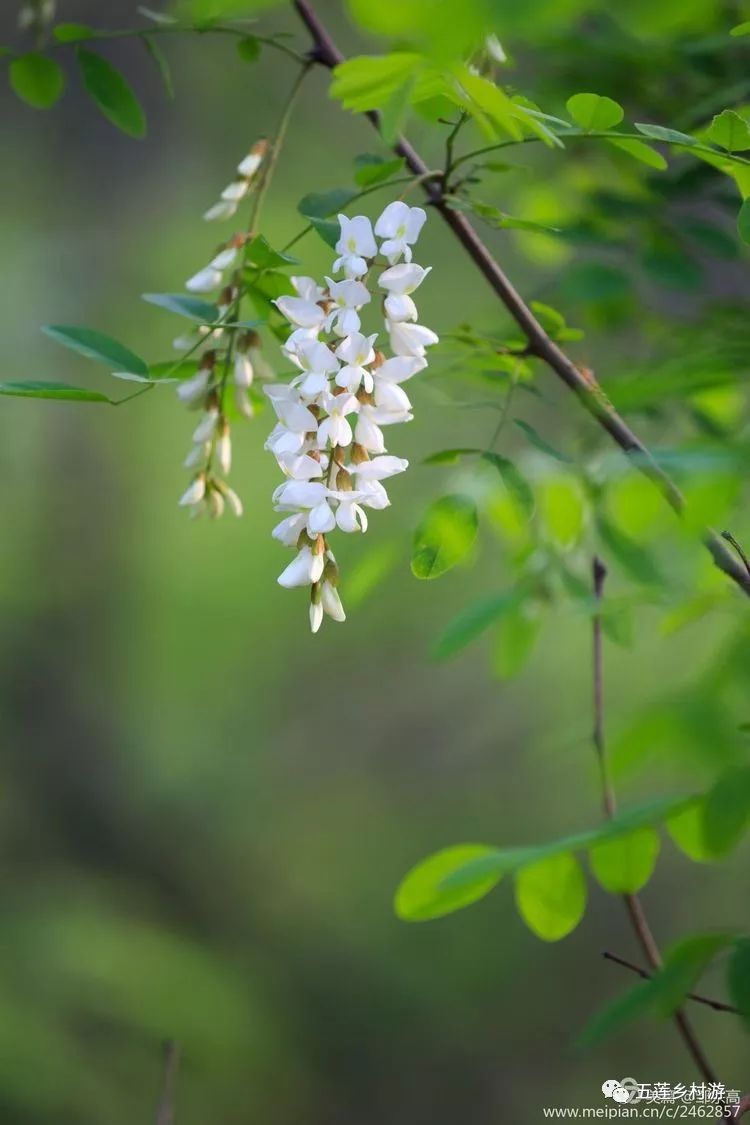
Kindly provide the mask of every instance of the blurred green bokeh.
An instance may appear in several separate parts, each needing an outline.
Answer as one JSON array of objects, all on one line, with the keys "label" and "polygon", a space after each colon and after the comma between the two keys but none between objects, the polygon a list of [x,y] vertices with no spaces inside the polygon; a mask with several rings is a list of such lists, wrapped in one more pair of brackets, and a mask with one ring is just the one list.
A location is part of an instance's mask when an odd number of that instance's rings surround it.
[{"label": "blurred green bokeh", "polygon": [[[192,421],[166,387],[120,409],[0,399],[2,672],[0,792],[0,1110],[15,1125],[126,1125],[154,1120],[163,1038],[181,1043],[178,1125],[443,1123],[541,1120],[541,1105],[597,1104],[606,1077],[690,1083],[694,1076],[670,1025],[637,1027],[584,1054],[572,1043],[589,1016],[628,982],[600,957],[603,948],[634,956],[620,904],[594,889],[584,924],[561,945],[543,945],[519,923],[507,885],[470,911],[419,927],[395,920],[391,896],[405,869],[431,850],[461,840],[527,844],[595,823],[600,812],[589,738],[589,621],[569,607],[547,615],[532,661],[517,680],[494,679],[483,642],[448,663],[429,660],[434,640],[465,603],[508,583],[506,548],[485,528],[477,560],[434,583],[417,583],[408,567],[412,531],[429,501],[468,482],[464,469],[420,465],[436,449],[487,444],[497,412],[450,407],[443,376],[415,391],[416,419],[396,440],[414,468],[391,488],[393,508],[373,516],[371,533],[340,550],[349,622],[308,635],[304,598],[275,585],[286,556],[270,538],[276,467],[262,448],[268,415],[237,429],[234,481],[246,504],[245,519],[190,523],[176,505]],[[54,378],[120,395],[129,389],[41,336],[41,323],[84,323],[112,333],[152,360],[167,358],[179,322],[138,300],[143,291],[177,291],[213,249],[214,233],[199,220],[243,152],[273,125],[293,72],[270,52],[248,67],[219,36],[169,43],[178,97],[166,103],[152,60],[137,45],[115,44],[107,53],[133,81],[149,113],[149,138],[136,144],[102,120],[74,83],[54,112],[37,114],[6,94],[2,122],[3,378]],[[732,239],[731,186],[688,172],[644,181],[626,159],[578,148],[566,155],[530,152],[489,190],[507,212],[579,230],[579,239],[494,231],[487,237],[527,294],[559,307],[588,333],[576,351],[617,402],[617,381],[666,363],[688,337],[693,358],[747,314],[746,260],[696,250],[686,259],[673,230],[685,214]],[[608,647],[608,706],[626,800],[660,786],[707,784],[718,761],[733,760],[735,723],[747,718],[748,629],[738,593],[688,632],[664,633],[655,607],[637,608],[632,647]],[[635,15],[671,6],[629,4],[618,26],[580,2],[569,25],[542,27],[539,44],[508,5],[511,82],[557,113],[573,91],[590,88],[623,100],[631,119],[674,123],[683,103],[723,109],[722,89],[748,83],[741,45],[709,45],[743,14],[720,15],[711,4],[673,5],[676,20],[639,26]],[[300,229],[295,205],[304,193],[349,183],[355,154],[381,150],[369,127],[326,100],[324,74],[310,76],[269,200],[263,229],[277,246]],[[645,899],[665,943],[687,930],[747,923],[747,850],[718,867],[693,866],[668,843]],[[447,332],[463,321],[496,333],[507,327],[490,292],[435,218],[419,252],[435,268],[423,296],[424,322]],[[623,505],[633,536],[642,535],[702,590],[724,590],[696,539],[641,494]],[[608,454],[604,439],[544,372],[517,411],[559,449]],[[694,1014],[724,1082],[747,1088],[746,1041],[731,1018],[700,1010]],[[61,19],[120,26],[136,19],[131,3],[60,0]],[[724,498],[716,479],[701,480],[707,519],[722,504],[739,539],[750,537],[735,473]],[[704,416],[743,433],[746,399],[738,388],[706,391]],[[347,51],[375,50],[336,3],[318,5]],[[662,448],[685,436],[688,419],[643,411],[642,428]],[[316,239],[298,244],[308,274],[327,270],[331,252]],[[503,453],[536,461],[521,430],[503,436]],[[265,27],[302,34],[286,6],[263,17]],[[13,4],[0,14],[4,42],[17,42]],[[390,556],[396,561],[368,592],[367,569]],[[614,566],[613,591],[627,597],[633,582]],[[411,131],[440,157],[425,124]],[[589,254],[586,223],[602,236]]]}]

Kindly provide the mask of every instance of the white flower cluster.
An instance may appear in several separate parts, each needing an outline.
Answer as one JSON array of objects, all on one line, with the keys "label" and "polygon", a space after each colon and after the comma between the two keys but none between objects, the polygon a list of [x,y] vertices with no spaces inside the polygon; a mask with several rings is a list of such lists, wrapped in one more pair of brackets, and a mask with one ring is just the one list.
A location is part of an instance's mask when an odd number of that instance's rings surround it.
[{"label": "white flower cluster", "polygon": [[[257,333],[232,327],[231,322],[237,319],[241,295],[241,273],[225,276],[236,264],[249,235],[241,232],[220,246],[209,263],[186,282],[186,288],[193,294],[209,294],[219,290],[216,320],[230,322],[226,328],[202,326],[192,333],[174,339],[175,350],[192,353],[203,347],[197,373],[177,384],[177,396],[188,408],[202,411],[202,416],[193,434],[192,445],[184,464],[193,474],[191,482],[179,502],[196,516],[206,512],[214,518],[221,517],[227,506],[239,517],[243,510],[240,498],[224,479],[231,470],[232,451],[226,397],[231,389],[236,413],[249,419],[254,415],[249,393],[255,374],[268,380],[273,374],[260,349],[260,339]],[[251,182],[266,153],[267,142],[258,142],[238,167],[241,178],[226,189],[219,204],[207,214],[206,218],[231,217],[251,187]]]},{"label": "white flower cluster", "polygon": [[[411,296],[430,271],[412,261],[412,250],[427,216],[423,210],[397,200],[386,207],[373,229],[369,218],[339,216],[341,232],[332,273],[343,272],[344,280],[325,279],[325,287],[306,277],[291,278],[297,295],[281,297],[275,303],[294,329],[282,349],[300,371],[289,383],[264,388],[279,421],[266,442],[287,478],[273,493],[275,511],[287,513],[272,536],[298,553],[277,580],[283,587],[310,586],[310,622],[313,633],[318,631],[325,613],[340,622],[345,616],[337,589],[338,569],[326,537],[334,528],[349,533],[367,530],[367,509],[383,509],[391,503],[382,481],[408,468],[408,461],[387,454],[383,427],[412,420],[411,403],[401,385],[427,366],[425,349],[439,340],[436,334],[417,322],[417,309]],[[377,334],[363,335],[360,312],[373,299],[367,281],[380,256],[387,266],[377,278],[392,356],[388,357],[376,346]]]}]

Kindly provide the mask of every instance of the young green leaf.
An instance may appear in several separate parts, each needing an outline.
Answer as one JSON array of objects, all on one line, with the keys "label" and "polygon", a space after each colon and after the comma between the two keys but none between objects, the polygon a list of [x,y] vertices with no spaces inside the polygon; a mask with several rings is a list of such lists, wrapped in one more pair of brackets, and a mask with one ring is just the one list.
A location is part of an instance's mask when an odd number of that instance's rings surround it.
[{"label": "young green leaf", "polygon": [[657,170],[665,170],[668,166],[667,162],[663,155],[645,143],[635,139],[626,139],[610,138],[608,143],[643,163]]},{"label": "young green leaf", "polygon": [[65,84],[65,76],[59,64],[49,57],[38,52],[32,52],[14,58],[9,67],[9,79],[11,86],[18,97],[34,108],[47,109],[54,105],[62,94]]},{"label": "young green leaf", "polygon": [[202,324],[212,324],[217,321],[219,314],[216,306],[197,297],[182,294],[156,293],[145,293],[142,298],[147,302]]},{"label": "young green leaf", "polygon": [[750,938],[744,937],[737,941],[727,966],[727,981],[729,993],[733,1004],[739,1009],[746,1024],[750,1026]]},{"label": "young green leaf", "polygon": [[522,918],[529,928],[540,938],[547,941],[557,941],[568,935],[580,922],[585,912],[587,897],[586,881],[579,862],[571,853],[563,852],[522,868],[515,877],[515,895],[517,907]]},{"label": "young green leaf", "polygon": [[664,581],[660,570],[649,552],[634,539],[630,537],[604,516],[599,516],[597,520],[597,528],[603,543],[625,570],[634,578],[645,585],[659,585]]},{"label": "young green leaf", "polygon": [[740,238],[746,244],[750,245],[750,197],[743,202],[738,214],[737,223],[737,227]]},{"label": "young green leaf", "polygon": [[71,43],[84,41],[92,38],[95,34],[94,30],[86,24],[68,22],[59,24],[55,26],[52,32],[53,37],[60,43]]},{"label": "young green leaf", "polygon": [[144,360],[120,342],[105,334],[87,328],[74,326],[50,325],[42,327],[45,334],[70,349],[113,368],[142,375],[148,375],[148,366]]},{"label": "young green leaf", "polygon": [[728,771],[719,778],[706,796],[702,806],[702,835],[705,848],[713,857],[720,857],[729,853],[739,842],[750,824],[750,766],[742,766]]},{"label": "young green leaf", "polygon": [[569,98],[566,104],[569,112],[575,123],[587,132],[598,132],[610,130],[623,120],[624,112],[620,104],[608,97],[592,93],[579,93]]},{"label": "young green leaf", "polygon": [[699,144],[698,139],[688,134],[683,133],[676,130],[653,124],[635,122],[635,129],[644,135],[654,140],[686,146]]},{"label": "young green leaf", "polygon": [[405,163],[402,157],[388,160],[381,157],[366,154],[355,158],[355,166],[356,170],[354,176],[355,183],[361,188],[367,188],[385,182],[403,169]]},{"label": "young green leaf", "polygon": [[242,60],[249,63],[253,63],[259,58],[261,51],[261,44],[257,37],[253,35],[247,35],[237,41],[236,48],[239,55]]},{"label": "young green leaf", "polygon": [[172,100],[175,95],[173,79],[170,66],[166,56],[158,43],[154,37],[145,33],[140,37],[149,54],[153,60],[161,77],[167,97]]},{"label": "young green leaf", "polygon": [[532,599],[518,600],[504,617],[497,632],[492,661],[494,671],[500,678],[508,679],[520,674],[532,655],[541,628],[542,620],[538,604]]},{"label": "young green leaf", "polygon": [[459,495],[451,495],[438,500],[429,507],[415,534],[411,565],[412,571],[417,578],[428,579],[439,577],[464,559],[470,550],[476,537],[478,525],[478,512],[472,499]]},{"label": "young green leaf", "polygon": [[339,64],[334,70],[330,93],[332,97],[340,101],[344,107],[355,112],[360,112],[379,108],[387,102],[399,88],[403,86],[423,64],[422,56],[417,53],[401,51],[379,56],[358,56]]},{"label": "young green leaf", "polygon": [[500,880],[501,874],[491,874],[478,879],[472,884],[455,889],[443,887],[444,881],[448,875],[468,862],[480,858],[493,850],[485,845],[475,844],[461,844],[444,849],[422,861],[409,871],[397,889],[394,904],[396,915],[404,921],[412,922],[425,921],[451,913],[475,902],[485,896]]},{"label": "young green leaf", "polygon": [[730,34],[733,37],[740,37],[750,34],[750,21],[746,21],[735,26],[731,29]]},{"label": "young green leaf", "polygon": [[554,447],[543,438],[533,426],[521,419],[514,419],[514,423],[526,436],[532,445],[544,453],[560,462],[567,463],[572,463],[572,458]]},{"label": "young green leaf", "polygon": [[731,152],[737,152],[750,149],[750,127],[745,119],[734,111],[726,109],[714,117],[706,135],[709,141]]},{"label": "young green leaf", "polygon": [[486,451],[481,454],[482,459],[493,466],[498,472],[506,489],[517,505],[521,513],[529,520],[533,514],[535,503],[534,494],[530,484],[513,462],[500,454],[490,451]]},{"label": "young green leaf", "polygon": [[457,465],[464,456],[473,455],[478,455],[481,451],[477,448],[465,447],[442,450],[434,453],[424,459],[423,464],[428,465]]},{"label": "young green leaf", "polygon": [[483,598],[471,604],[449,624],[435,645],[432,653],[435,659],[443,660],[456,654],[493,625],[507,616],[514,608],[518,600],[518,595],[514,590],[501,594]]},{"label": "young green leaf", "polygon": [[0,383],[0,395],[35,398],[108,403],[113,402],[107,396],[99,392],[75,387],[64,383],[39,381],[9,381]]},{"label": "young green leaf", "polygon": [[83,82],[87,91],[105,117],[118,128],[133,138],[142,138],[146,132],[146,123],[144,113],[130,85],[120,72],[100,54],[83,48],[78,48],[76,54]]},{"label": "young green leaf", "polygon": [[246,246],[245,252],[247,261],[264,270],[299,264],[299,259],[293,256],[277,250],[271,247],[264,235],[257,235]]},{"label": "young green leaf", "polygon": [[325,243],[334,250],[340,237],[340,224],[335,220],[318,218],[312,216],[308,216],[308,220],[311,226]]},{"label": "young green leaf", "polygon": [[638,892],[651,878],[659,852],[660,842],[658,834],[651,827],[644,827],[613,840],[603,842],[590,849],[589,856],[590,865],[595,878],[606,891],[613,894],[628,894]]},{"label": "young green leaf", "polygon": [[301,215],[309,219],[315,218],[324,219],[336,214],[346,207],[359,193],[351,188],[336,188],[323,193],[311,193],[303,197],[298,204],[298,210]]},{"label": "young green leaf", "polygon": [[677,811],[666,820],[667,832],[679,849],[695,862],[710,862],[713,857],[705,839],[705,821],[702,799],[685,808]]}]

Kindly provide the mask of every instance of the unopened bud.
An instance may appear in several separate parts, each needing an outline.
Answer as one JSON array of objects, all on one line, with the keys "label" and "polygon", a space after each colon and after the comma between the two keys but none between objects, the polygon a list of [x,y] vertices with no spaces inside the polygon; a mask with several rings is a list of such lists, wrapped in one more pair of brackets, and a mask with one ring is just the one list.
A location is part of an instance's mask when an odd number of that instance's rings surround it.
[{"label": "unopened bud", "polygon": [[350,461],[355,465],[359,465],[370,460],[369,454],[365,447],[358,443],[354,443],[351,450]]},{"label": "unopened bud", "polygon": [[339,491],[348,492],[352,492],[352,480],[351,476],[347,470],[340,467],[336,475],[336,489]]}]

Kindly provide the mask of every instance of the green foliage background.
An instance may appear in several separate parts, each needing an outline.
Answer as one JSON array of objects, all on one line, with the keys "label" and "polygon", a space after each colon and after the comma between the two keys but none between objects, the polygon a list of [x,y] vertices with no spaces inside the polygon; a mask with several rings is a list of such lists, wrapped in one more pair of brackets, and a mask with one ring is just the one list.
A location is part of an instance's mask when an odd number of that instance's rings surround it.
[{"label": "green foliage background", "polygon": [[[619,903],[591,884],[588,910],[574,937],[553,947],[534,940],[518,917],[506,885],[469,912],[415,927],[393,917],[393,888],[422,856],[459,840],[533,845],[597,823],[599,804],[590,739],[590,622],[582,599],[539,597],[540,630],[523,669],[528,630],[511,617],[449,662],[450,623],[476,599],[506,596],[525,545],[494,464],[421,462],[440,449],[488,447],[507,385],[459,347],[416,392],[416,420],[397,440],[414,467],[392,490],[394,506],[340,553],[349,623],[308,636],[303,603],[274,584],[284,560],[270,536],[276,468],[262,449],[268,416],[237,430],[235,481],[247,505],[245,520],[190,524],[176,506],[190,421],[166,387],[123,409],[4,399],[0,418],[3,516],[1,773],[0,1106],[17,1125],[124,1125],[153,1118],[162,1037],[177,1037],[186,1053],[179,1086],[179,1122],[268,1123],[538,1121],[542,1104],[598,1104],[605,1077],[688,1082],[694,1078],[669,1025],[635,1025],[586,1052],[571,1046],[590,1016],[630,983],[600,957],[603,948],[634,955]],[[741,199],[735,184],[700,162],[675,158],[661,174],[614,150],[578,144],[561,153],[527,145],[514,170],[489,173],[476,194],[505,213],[564,231],[489,230],[486,237],[523,290],[586,332],[571,349],[675,469],[696,513],[683,529],[619,463],[602,435],[545,371],[514,398],[513,415],[573,464],[543,453],[520,426],[506,425],[496,450],[533,481],[543,536],[583,579],[594,544],[609,561],[618,640],[607,649],[609,726],[623,801],[708,788],[724,769],[745,763],[749,652],[746,602],[713,570],[696,537],[707,520],[750,542],[743,473],[747,462],[747,265],[734,223]],[[166,358],[179,321],[137,299],[143,291],[178,291],[214,244],[200,217],[244,150],[273,124],[292,74],[267,51],[251,67],[226,43],[208,36],[168,44],[178,98],[166,103],[154,63],[133,44],[107,48],[146,105],[150,132],[139,145],[110,127],[71,78],[63,101],[47,116],[4,98],[1,226],[4,265],[3,378],[60,380],[112,396],[126,388],[37,333],[42,322],[96,325],[154,360]],[[727,32],[749,14],[739,5],[630,3],[611,18],[601,5],[557,2],[495,6],[498,34],[515,61],[508,80],[557,115],[573,93],[591,90],[621,101],[632,120],[698,132],[716,112],[750,98],[746,41]],[[326,76],[314,74],[296,115],[266,212],[266,236],[279,246],[299,230],[299,198],[350,183],[355,155],[383,151],[366,125],[326,99]],[[719,865],[693,865],[667,840],[644,899],[665,944],[688,931],[747,927],[747,847]],[[348,54],[383,50],[391,37],[440,58],[485,18],[482,4],[381,4],[319,5]],[[435,269],[423,292],[424,321],[445,333],[465,322],[502,340],[512,334],[478,275],[434,218],[420,253]],[[465,561],[436,582],[417,582],[408,567],[413,531],[432,502],[453,493],[472,494],[480,506],[479,536]],[[724,1082],[747,1088],[747,1039],[732,1016],[694,1012]],[[310,274],[328,268],[330,250],[313,237],[298,246]],[[60,18],[101,24],[101,4],[67,0]],[[304,36],[286,7],[263,16],[263,26]],[[416,116],[409,133],[439,160],[431,129]],[[595,523],[583,478],[602,484],[598,539]],[[131,4],[108,4],[105,19],[115,27],[133,20]],[[12,11],[2,14],[3,42],[16,42]],[[702,987],[722,991],[720,965]]]}]

